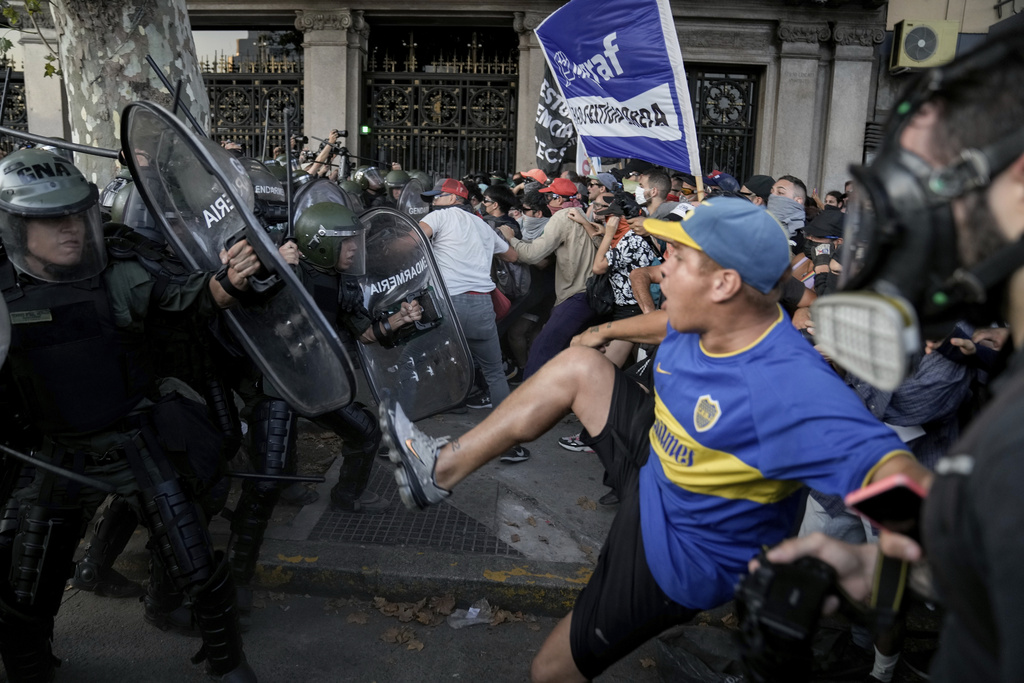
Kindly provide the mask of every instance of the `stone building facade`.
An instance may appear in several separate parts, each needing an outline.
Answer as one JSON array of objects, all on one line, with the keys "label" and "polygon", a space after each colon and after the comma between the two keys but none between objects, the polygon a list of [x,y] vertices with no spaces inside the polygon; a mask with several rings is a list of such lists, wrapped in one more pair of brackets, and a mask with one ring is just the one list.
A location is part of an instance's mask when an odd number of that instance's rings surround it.
[{"label": "stone building facade", "polygon": [[[887,4],[882,0],[721,0],[715,4],[672,0],[671,5],[684,62],[708,80],[739,72],[751,89],[740,95],[715,88],[695,93],[695,110],[710,107],[719,118],[731,108],[748,107],[750,149],[742,172],[799,176],[820,193],[843,187],[849,165],[862,162],[893,102],[899,79],[888,75]],[[348,147],[356,155],[368,152],[369,139],[355,134],[371,117],[366,75],[377,60],[370,44],[416,31],[436,36],[473,28],[508,36],[518,47],[513,125],[509,170],[533,168],[535,107],[546,64],[533,29],[563,2],[546,0],[522,0],[514,5],[463,0],[380,0],[347,4],[323,0],[256,0],[251,2],[190,0],[188,4],[193,29],[297,30],[302,32],[304,63],[304,125],[307,132],[324,135],[341,121],[350,132]],[[31,131],[46,134],[62,134],[52,79],[32,79],[33,87],[26,82]],[[42,58],[42,52],[26,36],[26,74],[36,67],[29,62]]]}]

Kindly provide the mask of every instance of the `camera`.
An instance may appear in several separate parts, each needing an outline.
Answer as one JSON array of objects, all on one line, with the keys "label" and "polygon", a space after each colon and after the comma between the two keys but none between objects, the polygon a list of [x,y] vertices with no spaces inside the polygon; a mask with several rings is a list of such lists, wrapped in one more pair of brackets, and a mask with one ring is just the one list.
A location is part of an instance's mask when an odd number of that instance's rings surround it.
[{"label": "camera", "polygon": [[309,138],[303,135],[293,134],[291,137],[292,141],[300,145],[305,145],[309,143]]},{"label": "camera", "polygon": [[315,161],[316,157],[316,153],[309,150],[304,150],[299,153],[299,157],[300,163],[307,163]]},{"label": "camera", "polygon": [[738,643],[744,668],[750,681],[757,683],[782,680],[805,681],[809,679],[813,662],[811,644],[825,600],[829,595],[838,594],[836,572],[831,566],[816,558],[803,557],[790,564],[772,564],[762,555],[759,559],[760,566],[757,571],[744,577],[736,587],[736,603],[739,620]]}]

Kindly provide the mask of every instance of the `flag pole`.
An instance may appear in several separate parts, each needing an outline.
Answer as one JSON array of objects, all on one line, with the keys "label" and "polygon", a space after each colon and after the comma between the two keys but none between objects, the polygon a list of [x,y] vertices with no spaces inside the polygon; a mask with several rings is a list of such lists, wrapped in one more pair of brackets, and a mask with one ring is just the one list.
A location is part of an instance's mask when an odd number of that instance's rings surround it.
[{"label": "flag pole", "polygon": [[702,175],[695,175],[695,181],[697,193],[697,199],[698,203],[703,201],[705,197],[705,191],[703,183]]}]

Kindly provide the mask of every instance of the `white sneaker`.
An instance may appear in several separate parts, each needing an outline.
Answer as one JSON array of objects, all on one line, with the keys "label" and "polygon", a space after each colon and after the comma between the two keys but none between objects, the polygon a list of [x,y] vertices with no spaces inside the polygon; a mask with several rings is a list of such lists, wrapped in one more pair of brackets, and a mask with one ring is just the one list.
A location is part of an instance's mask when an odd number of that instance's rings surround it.
[{"label": "white sneaker", "polygon": [[404,413],[400,405],[387,399],[380,401],[379,411],[384,440],[389,449],[389,458],[396,465],[395,474],[401,498],[406,507],[414,511],[422,510],[449,497],[451,492],[438,486],[434,478],[437,455],[441,447],[448,442],[447,438],[436,439],[427,435],[414,426]]}]

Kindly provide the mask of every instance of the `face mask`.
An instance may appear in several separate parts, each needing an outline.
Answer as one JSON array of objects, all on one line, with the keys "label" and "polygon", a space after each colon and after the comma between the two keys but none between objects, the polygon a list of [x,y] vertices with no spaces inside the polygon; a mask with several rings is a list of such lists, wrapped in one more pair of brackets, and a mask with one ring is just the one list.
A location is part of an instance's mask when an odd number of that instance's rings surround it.
[{"label": "face mask", "polygon": [[779,221],[786,228],[790,239],[796,231],[805,226],[806,214],[803,205],[790,198],[777,195],[770,195],[767,206],[767,211]]},{"label": "face mask", "polygon": [[543,216],[539,217],[524,216],[522,220],[522,228],[523,240],[528,241],[532,241],[541,235],[549,218]]},{"label": "face mask", "polygon": [[638,185],[634,193],[635,199],[638,204],[643,205],[647,203],[647,199],[646,197],[644,188]]}]

